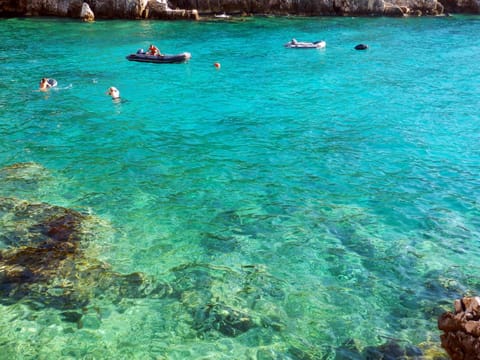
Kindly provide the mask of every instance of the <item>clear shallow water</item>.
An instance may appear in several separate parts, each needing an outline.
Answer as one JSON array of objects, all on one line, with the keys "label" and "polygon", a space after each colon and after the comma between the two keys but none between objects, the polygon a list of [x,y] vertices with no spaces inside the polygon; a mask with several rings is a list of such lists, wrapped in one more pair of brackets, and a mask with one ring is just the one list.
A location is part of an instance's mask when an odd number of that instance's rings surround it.
[{"label": "clear shallow water", "polygon": [[[480,69],[476,62],[480,49],[478,17],[451,17],[414,19],[352,18],[285,19],[256,19],[235,23],[143,22],[114,21],[89,24],[55,19],[0,20],[0,138],[0,166],[32,161],[45,169],[35,186],[1,186],[0,195],[50,203],[92,213],[106,224],[93,247],[96,256],[120,273],[142,272],[164,282],[192,281],[212,295],[209,299],[249,313],[263,324],[233,338],[215,330],[199,331],[189,304],[200,302],[192,289],[179,299],[126,299],[119,305],[96,299],[85,311],[82,327],[63,321],[57,310],[46,307],[36,311],[21,303],[0,306],[0,351],[9,358],[164,359],[273,359],[334,357],[335,348],[354,338],[360,348],[381,344],[391,338],[416,345],[438,343],[437,316],[463,294],[478,294],[479,174],[480,166],[479,123]],[[192,60],[188,64],[163,65],[131,63],[124,56],[153,42],[165,53],[192,52]],[[293,37],[303,41],[326,39],[327,49],[310,51],[284,49],[282,45]],[[36,89],[43,76],[57,78],[58,88],[43,94]],[[120,89],[123,101],[117,104],[104,94],[110,85]],[[352,48],[360,42],[369,43],[370,50],[359,53]],[[221,70],[214,69],[213,62],[221,62]]]}]

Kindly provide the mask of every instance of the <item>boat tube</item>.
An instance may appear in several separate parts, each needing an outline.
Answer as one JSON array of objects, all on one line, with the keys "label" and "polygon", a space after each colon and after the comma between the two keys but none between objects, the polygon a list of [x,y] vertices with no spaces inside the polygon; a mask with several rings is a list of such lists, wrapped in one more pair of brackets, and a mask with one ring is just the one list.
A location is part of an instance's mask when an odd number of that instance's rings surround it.
[{"label": "boat tube", "polygon": [[312,48],[325,48],[326,46],[326,42],[322,40],[321,41],[311,42],[300,42],[295,39],[292,39],[291,41],[283,45],[288,48],[301,48],[305,49]]},{"label": "boat tube", "polygon": [[142,49],[136,52],[138,53],[128,55],[126,58],[130,61],[144,62],[155,63],[180,63],[187,62],[191,58],[191,54],[188,52],[184,52],[179,54],[169,55],[165,54],[159,55],[152,55],[145,53]]}]

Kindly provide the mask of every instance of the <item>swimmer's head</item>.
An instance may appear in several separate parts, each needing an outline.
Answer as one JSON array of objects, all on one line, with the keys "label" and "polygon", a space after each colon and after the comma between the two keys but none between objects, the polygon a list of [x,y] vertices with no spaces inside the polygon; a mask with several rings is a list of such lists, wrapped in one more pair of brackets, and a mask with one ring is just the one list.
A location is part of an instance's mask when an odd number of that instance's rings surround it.
[{"label": "swimmer's head", "polygon": [[47,78],[42,78],[40,82],[40,90],[45,90],[49,87],[48,80]]},{"label": "swimmer's head", "polygon": [[109,95],[114,99],[116,99],[120,97],[120,93],[118,89],[115,87],[110,87],[107,92],[107,95]]}]

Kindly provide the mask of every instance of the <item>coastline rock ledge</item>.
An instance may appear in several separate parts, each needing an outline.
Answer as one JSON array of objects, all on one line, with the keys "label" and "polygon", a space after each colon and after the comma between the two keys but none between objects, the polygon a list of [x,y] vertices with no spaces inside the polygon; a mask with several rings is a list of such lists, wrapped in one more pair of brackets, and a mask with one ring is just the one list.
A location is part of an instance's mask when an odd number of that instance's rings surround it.
[{"label": "coastline rock ledge", "polygon": [[101,19],[150,19],[173,20],[198,20],[199,16],[197,10],[193,9],[186,10],[177,8],[173,9],[169,7],[167,0],[125,0],[121,1],[113,0],[28,0],[24,1],[8,0],[0,0],[0,17],[19,17],[24,16],[28,17],[49,16],[75,18],[79,18],[85,21],[93,21],[94,18]]},{"label": "coastline rock ledge", "polygon": [[220,13],[227,13],[233,15],[272,15],[285,16],[289,15],[310,16],[391,16],[395,17],[410,16],[435,16],[453,13],[480,14],[480,0],[252,0],[248,1],[238,0],[117,0],[0,0],[0,17],[39,16],[54,16],[59,17],[82,18],[81,10],[85,3],[97,19],[151,19],[174,20],[180,19],[193,20],[199,20],[200,15],[208,17]]},{"label": "coastline rock ledge", "polygon": [[454,304],[455,312],[447,312],[441,315],[438,321],[438,328],[444,332],[440,337],[442,346],[446,351],[452,360],[480,360],[480,297],[463,297],[465,298],[455,300]]},{"label": "coastline rock ledge", "polygon": [[413,16],[437,16],[452,13],[480,14],[480,0],[248,0],[219,0],[215,1],[207,0],[21,0],[0,0],[0,17],[26,17],[47,16],[78,18],[82,18],[81,11],[85,4],[90,8],[96,19],[122,19],[199,20],[201,16],[209,17],[219,13],[227,13],[231,15],[271,15],[286,16],[290,15],[307,16],[390,16],[394,17]]}]

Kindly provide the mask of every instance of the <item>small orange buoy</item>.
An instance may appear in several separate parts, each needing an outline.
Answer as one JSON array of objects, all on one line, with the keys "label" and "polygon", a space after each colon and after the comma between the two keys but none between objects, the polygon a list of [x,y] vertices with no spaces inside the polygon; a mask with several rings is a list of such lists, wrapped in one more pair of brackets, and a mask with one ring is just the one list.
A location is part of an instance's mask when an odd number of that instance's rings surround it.
[{"label": "small orange buoy", "polygon": [[220,69],[221,66],[220,63],[216,62],[214,64],[215,68]]}]

